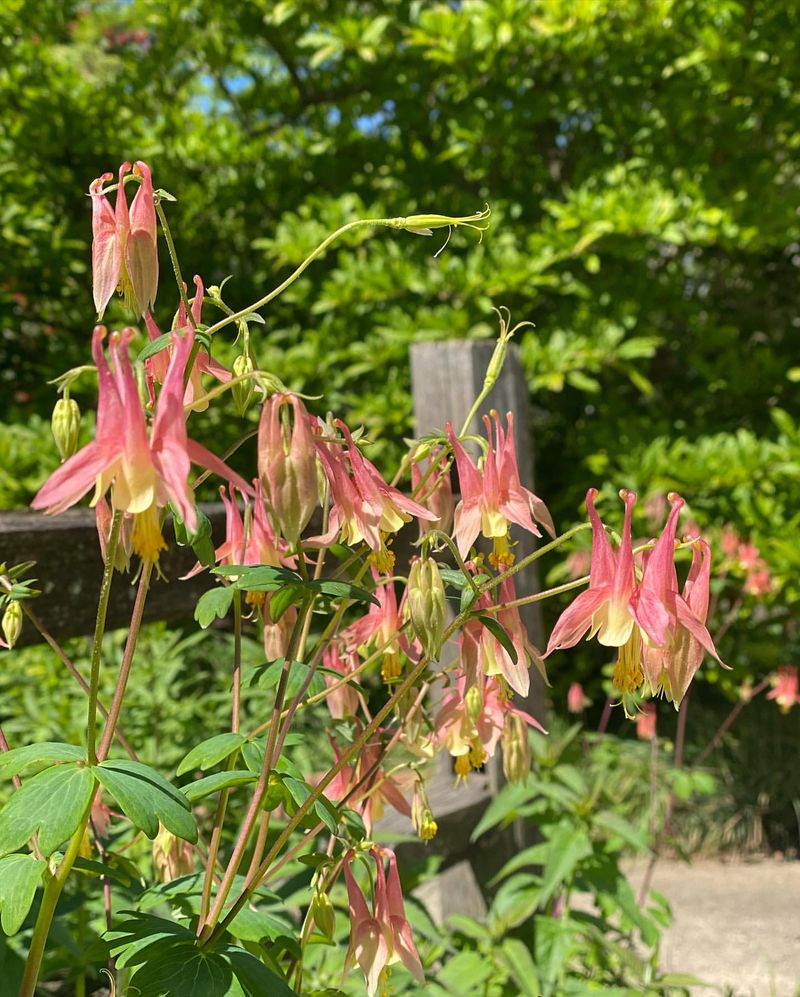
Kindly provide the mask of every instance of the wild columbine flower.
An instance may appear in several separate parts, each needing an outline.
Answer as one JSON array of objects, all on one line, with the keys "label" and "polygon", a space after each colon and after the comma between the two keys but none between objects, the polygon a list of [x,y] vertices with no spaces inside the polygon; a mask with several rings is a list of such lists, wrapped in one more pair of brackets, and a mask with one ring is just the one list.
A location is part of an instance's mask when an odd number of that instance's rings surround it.
[{"label": "wild columbine flower", "polygon": [[[414,517],[427,521],[434,521],[437,516],[386,483],[372,463],[362,456],[346,424],[337,419],[334,424],[343,433],[346,443],[346,456],[341,447],[317,439],[316,446],[329,485],[333,503],[331,510],[329,530],[323,537],[313,538],[312,542],[327,545],[339,537],[343,543],[354,545],[364,541],[376,554],[383,555],[381,566],[385,564],[388,554],[384,538],[386,534],[394,533]],[[387,559],[393,564],[393,556]]]},{"label": "wild columbine flower", "polygon": [[495,566],[509,566],[513,561],[508,542],[509,524],[515,523],[536,536],[542,536],[534,520],[542,524],[551,535],[555,535],[552,519],[543,501],[520,483],[513,431],[513,414],[507,413],[507,432],[502,429],[499,414],[493,410],[491,414],[494,421],[496,442],[492,441],[492,424],[489,417],[484,416],[489,447],[481,473],[454,434],[452,424],[448,422],[445,428],[456,459],[462,498],[455,510],[455,537],[460,554],[465,559],[479,534],[494,542],[494,550],[490,558]]},{"label": "wild columbine flower", "polygon": [[454,503],[448,456],[444,450],[437,449],[425,460],[413,460],[411,467],[412,488],[415,499],[436,515],[436,519],[428,523],[421,523],[422,529],[435,528],[449,534],[453,523]]},{"label": "wild columbine flower", "polygon": [[654,693],[661,688],[677,709],[705,653],[709,653],[724,667],[705,624],[708,611],[711,555],[710,548],[704,540],[696,539],[692,551],[692,561],[682,593],[679,593],[674,558],[677,520],[685,501],[675,492],[668,496],[672,507],[664,530],[644,563],[644,573],[637,597],[637,619],[642,623],[641,605],[658,603],[667,614],[667,622],[662,642],[648,636],[650,632],[642,625],[645,638],[642,650],[642,663],[650,688]]},{"label": "wild columbine flower", "polygon": [[591,701],[586,696],[580,683],[575,682],[570,685],[567,696],[567,709],[570,714],[581,714],[585,708],[591,705]]},{"label": "wild columbine flower", "polygon": [[158,259],[156,243],[156,214],[151,173],[148,165],[138,160],[133,167],[133,175],[140,178],[140,184],[129,210],[125,190],[125,177],[131,170],[131,163],[125,162],[119,168],[119,183],[114,210],[103,191],[103,184],[113,178],[113,173],[104,173],[90,184],[89,193],[92,199],[92,223],[93,233],[92,254],[93,298],[100,319],[116,288],[122,292],[127,306],[138,316],[143,316],[154,304],[158,283]]},{"label": "wild columbine flower", "polygon": [[[231,372],[212,358],[206,350],[201,348],[197,351],[184,395],[184,405],[193,406],[195,411],[206,411],[209,402],[197,402],[204,394],[201,374],[209,374],[226,384],[231,378]],[[145,361],[146,382],[151,406],[155,401],[155,385],[163,383],[169,363],[170,350],[165,348]],[[201,278],[196,274],[194,280],[196,292],[190,308],[195,328],[200,324],[204,292],[204,286]],[[148,309],[145,318],[146,328],[151,342],[161,337],[161,333]],[[174,325],[175,330],[186,330],[190,324],[182,299]]]},{"label": "wild columbine flower", "polygon": [[381,671],[384,680],[389,681],[397,678],[402,672],[402,656],[418,661],[419,655],[415,654],[413,646],[403,632],[404,618],[398,607],[394,581],[390,579],[382,579],[374,566],[371,570],[375,586],[374,594],[378,604],[371,603],[366,614],[342,631],[342,637],[348,652],[360,651],[366,655],[371,647],[383,648]]},{"label": "wild columbine flower", "polygon": [[636,498],[635,493],[626,491],[619,493],[625,504],[623,532],[618,550],[614,550],[594,506],[597,490],[591,487],[586,494],[586,505],[592,527],[592,553],[589,585],[560,616],[551,634],[545,657],[556,650],[574,646],[587,634],[590,639],[595,636],[602,645],[620,648],[613,684],[623,693],[633,692],[643,681],[641,662],[642,632],[656,646],[664,646],[669,618],[666,609],[649,589],[643,592],[638,589],[634,565],[631,538],[631,517]]},{"label": "wild columbine flower", "polygon": [[773,676],[774,688],[767,695],[767,699],[774,700],[784,713],[788,712],[794,704],[800,704],[800,692],[798,688],[798,666],[781,666]]},{"label": "wild columbine flower", "polygon": [[[350,683],[341,685],[329,692],[325,700],[327,704],[333,719],[341,719],[347,716],[354,716],[359,706],[359,694]],[[323,651],[322,664],[330,672],[334,672],[343,678],[353,672],[358,660],[357,653],[349,652],[337,642],[328,643]],[[329,688],[338,681],[334,676],[326,673],[325,678],[326,683]]]},{"label": "wild columbine flower", "polygon": [[433,743],[437,747],[445,747],[455,760],[455,770],[459,779],[465,779],[471,770],[480,768],[494,754],[509,715],[518,715],[528,724],[544,732],[542,727],[532,716],[514,706],[502,679],[495,676],[487,677],[479,672],[474,683],[470,686],[464,671],[460,669],[455,676],[455,681],[443,698],[441,707],[434,721]]},{"label": "wild columbine flower", "polygon": [[636,734],[639,739],[653,740],[656,735],[657,714],[655,702],[647,702],[642,705],[639,712],[636,717]]},{"label": "wild columbine flower", "polygon": [[131,545],[142,560],[156,561],[164,545],[159,522],[159,511],[170,501],[190,531],[195,531],[197,520],[193,495],[187,481],[192,461],[228,479],[244,492],[251,492],[250,486],[207,449],[187,437],[183,401],[183,380],[186,363],[192,348],[193,333],[173,334],[173,353],[149,434],[146,420],[128,355],[128,346],[134,334],[132,328],[111,335],[111,348],[114,359],[114,373],[110,370],[102,350],[106,329],[98,325],[93,332],[92,350],[98,372],[99,385],[96,438],[58,468],[45,483],[31,503],[34,508],[58,514],[76,503],[94,486],[93,505],[111,488],[111,508],[133,515]]},{"label": "wild columbine flower", "polygon": [[[346,765],[329,785],[326,793],[331,800],[341,800],[348,796],[348,804],[361,813],[368,834],[371,834],[374,823],[382,817],[387,803],[404,816],[411,817],[411,808],[404,794],[407,773],[402,772],[397,775],[387,775],[380,761],[381,755],[379,742],[374,740],[367,743],[361,751],[355,766]],[[336,762],[340,760],[341,752],[335,738],[331,738]]]},{"label": "wild columbine flower", "polygon": [[[351,936],[345,963],[345,976],[355,960],[359,963],[366,980],[369,997],[373,997],[385,978],[385,969],[401,961],[420,984],[424,984],[424,974],[406,915],[395,854],[392,850],[375,845],[370,852],[376,864],[376,874],[371,913],[364,895],[354,878],[350,866],[355,856],[352,850],[345,855],[344,869],[351,921]],[[388,858],[388,875],[384,867],[384,858]]]},{"label": "wild columbine flower", "polygon": [[283,536],[291,545],[295,546],[319,502],[314,434],[311,419],[303,403],[295,394],[275,393],[264,403],[259,424],[258,443],[258,467],[264,495],[275,523]]},{"label": "wild columbine flower", "polygon": [[[511,688],[521,696],[527,696],[530,688],[529,665],[533,662],[547,682],[542,656],[529,640],[526,629],[521,619],[518,607],[511,607],[492,613],[492,604],[488,594],[483,594],[477,602],[476,609],[488,609],[507,634],[516,652],[516,661],[491,631],[475,618],[470,619],[462,628],[460,636],[460,652],[468,683],[473,685],[475,674],[479,672],[487,676],[502,676]],[[516,602],[516,592],[513,578],[509,578],[500,584],[498,597],[501,604]]]}]

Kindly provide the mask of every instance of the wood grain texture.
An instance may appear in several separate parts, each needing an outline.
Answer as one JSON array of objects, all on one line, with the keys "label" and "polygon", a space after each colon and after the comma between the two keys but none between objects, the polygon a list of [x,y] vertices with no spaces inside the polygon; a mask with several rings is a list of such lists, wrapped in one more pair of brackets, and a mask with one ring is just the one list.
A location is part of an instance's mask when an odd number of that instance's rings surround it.
[{"label": "wood grain texture", "polygon": [[[34,601],[33,607],[47,629],[58,639],[93,633],[96,609],[103,569],[93,510],[80,507],[53,517],[29,510],[0,512],[0,561],[12,565],[27,561],[37,562],[28,576],[38,579],[36,586],[43,594]],[[164,579],[154,579],[145,609],[144,621],[191,619],[197,598],[214,583],[207,571],[185,581],[178,581],[194,564],[196,559],[190,549],[177,547],[173,541],[159,560]],[[116,574],[112,586],[107,625],[109,629],[128,626],[136,591],[129,575]],[[224,537],[225,513],[222,503],[211,503],[200,506],[211,521],[216,544]],[[41,639],[31,624],[26,620],[18,646],[38,643]],[[163,532],[168,543],[172,534],[171,524],[167,523]]]}]

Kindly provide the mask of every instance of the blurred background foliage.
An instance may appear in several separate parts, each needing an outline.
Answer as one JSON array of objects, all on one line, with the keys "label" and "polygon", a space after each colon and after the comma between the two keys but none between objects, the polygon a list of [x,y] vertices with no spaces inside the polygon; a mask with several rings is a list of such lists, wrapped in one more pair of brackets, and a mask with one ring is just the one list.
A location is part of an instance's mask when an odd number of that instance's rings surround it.
[{"label": "blurred background foliage", "polygon": [[[235,275],[224,291],[231,306],[243,307],[279,281],[333,228],[358,216],[404,215],[426,211],[466,214],[490,203],[493,225],[482,242],[460,229],[437,259],[442,240],[364,231],[339,243],[266,312],[251,341],[259,364],[370,430],[379,460],[391,464],[412,427],[407,347],[413,340],[493,336],[497,304],[537,324],[518,340],[532,393],[539,491],[563,528],[579,518],[586,485],[604,486],[611,521],[618,487],[640,490],[640,536],[660,528],[658,497],[674,487],[686,495],[693,520],[714,539],[718,571],[711,629],[725,631],[719,648],[735,671],[701,670],[716,686],[697,686],[699,751],[745,679],[798,660],[800,460],[797,276],[800,265],[799,7],[788,0],[473,0],[466,2],[248,0],[238,3],[121,0],[7,0],[0,9],[0,237],[4,249],[0,281],[0,506],[23,505],[57,459],[46,425],[55,395],[47,380],[85,360],[92,323],[88,182],[126,159],[144,158],[178,203],[167,205],[186,277],[199,272],[209,285]],[[576,677],[602,708],[599,648],[553,660],[555,697]],[[740,721],[741,754],[729,758],[732,788],[757,794],[747,774],[762,728]],[[776,807],[759,810],[789,837],[796,817],[776,781]],[[219,448],[242,432],[233,413],[207,426]],[[176,301],[163,283],[156,318],[168,328]],[[797,748],[796,714],[779,718],[773,704],[771,720]],[[128,323],[120,304],[111,304],[108,324]],[[219,347],[223,360],[235,355],[230,342]]]}]

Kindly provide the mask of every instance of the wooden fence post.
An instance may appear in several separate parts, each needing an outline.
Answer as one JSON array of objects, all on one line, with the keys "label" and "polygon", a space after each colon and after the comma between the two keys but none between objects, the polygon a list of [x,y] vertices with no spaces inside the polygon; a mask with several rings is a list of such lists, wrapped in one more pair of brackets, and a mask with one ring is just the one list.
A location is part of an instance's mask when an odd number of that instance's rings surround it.
[{"label": "wooden fence post", "polygon": [[[441,754],[430,789],[431,800],[443,840],[440,845],[452,867],[422,890],[423,900],[439,921],[451,913],[484,914],[485,883],[514,852],[529,841],[528,833],[521,825],[483,837],[477,844],[470,843],[469,835],[486,806],[502,784],[502,772],[497,758],[483,772],[470,775],[466,787],[454,788],[454,774],[449,756]],[[492,342],[450,341],[413,344],[411,348],[411,371],[416,434],[420,436],[443,427],[449,419],[458,432],[482,388],[486,371],[495,348]],[[530,411],[527,386],[516,346],[511,346],[501,375],[467,430],[476,435],[485,433],[481,416],[496,408],[504,418],[507,411],[514,412],[515,437],[522,484],[534,489],[534,465],[530,434]],[[541,722],[545,721],[545,685],[535,668],[531,669],[531,691],[526,698],[516,697],[517,702]],[[542,630],[539,607],[532,603],[520,611],[532,641],[540,647]],[[517,575],[517,592],[521,596],[538,590],[536,567],[532,564]],[[523,531],[515,531],[517,558],[521,558],[534,550],[535,539]],[[419,857],[421,848],[402,846],[413,857]]]}]

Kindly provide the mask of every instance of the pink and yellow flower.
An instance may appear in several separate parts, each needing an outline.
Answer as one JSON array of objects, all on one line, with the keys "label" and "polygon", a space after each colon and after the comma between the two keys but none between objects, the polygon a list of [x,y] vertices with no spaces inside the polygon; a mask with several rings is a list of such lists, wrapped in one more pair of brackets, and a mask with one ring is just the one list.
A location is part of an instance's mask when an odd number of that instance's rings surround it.
[{"label": "pink and yellow flower", "polygon": [[767,699],[774,700],[783,712],[788,712],[794,704],[800,704],[800,692],[798,688],[798,670],[797,666],[786,665],[779,668],[773,677],[774,687],[767,695]]},{"label": "pink and yellow flower", "polygon": [[[345,975],[356,960],[365,976],[369,997],[373,997],[386,977],[386,971],[391,965],[401,962],[421,985],[426,980],[406,915],[395,854],[391,849],[375,846],[370,851],[376,865],[376,875],[371,912],[364,894],[356,882],[350,867],[355,855],[351,850],[345,857],[344,870],[351,921],[351,936],[345,963]],[[388,857],[388,875],[383,865]]]},{"label": "pink and yellow flower", "polygon": [[96,438],[58,468],[45,483],[32,502],[32,507],[56,514],[72,506],[94,487],[93,506],[111,489],[111,508],[133,515],[132,548],[143,560],[156,560],[164,545],[159,523],[159,511],[170,501],[191,532],[198,525],[193,497],[188,481],[192,461],[228,479],[243,491],[250,492],[250,486],[203,446],[187,437],[183,399],[183,382],[185,367],[192,348],[193,333],[173,334],[173,353],[149,433],[146,418],[128,355],[128,346],[134,334],[131,328],[112,334],[110,347],[114,362],[113,374],[101,349],[107,330],[98,325],[93,332],[92,350],[98,372],[99,387]]},{"label": "pink and yellow flower", "polygon": [[455,435],[449,422],[445,428],[456,460],[462,497],[455,510],[455,537],[460,554],[465,559],[479,534],[495,542],[493,557],[497,565],[508,566],[513,561],[508,544],[509,525],[513,522],[537,536],[542,536],[535,521],[540,522],[551,535],[555,535],[552,519],[544,502],[521,484],[514,439],[512,413],[507,413],[507,431],[503,430],[499,414],[493,410],[491,414],[494,421],[496,443],[492,438],[492,423],[488,417],[484,417],[489,445],[482,472],[475,465]]},{"label": "pink and yellow flower", "polygon": [[119,184],[114,210],[103,191],[103,184],[113,178],[113,174],[106,172],[90,184],[89,193],[92,199],[92,221],[93,235],[92,254],[93,296],[99,319],[103,314],[108,303],[116,288],[122,292],[127,306],[137,315],[144,315],[154,304],[158,283],[158,260],[156,242],[156,218],[153,186],[149,166],[138,160],[133,167],[133,175],[140,178],[140,184],[129,210],[124,187],[125,177],[131,170],[131,164],[125,161],[119,169]]},{"label": "pink and yellow flower", "polygon": [[375,552],[385,552],[384,535],[396,532],[413,517],[432,522],[437,516],[386,483],[372,463],[362,456],[346,425],[338,418],[334,423],[342,432],[346,442],[345,453],[341,447],[317,440],[317,451],[327,478],[333,502],[330,515],[329,529],[324,537],[314,538],[313,542],[327,545],[339,537],[342,543],[354,545],[364,541]]}]

